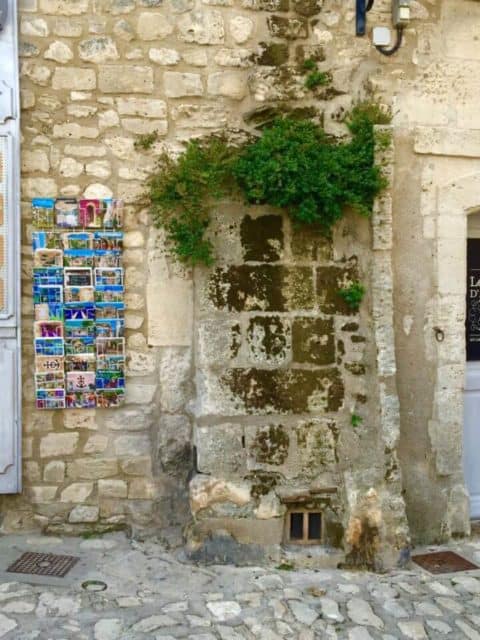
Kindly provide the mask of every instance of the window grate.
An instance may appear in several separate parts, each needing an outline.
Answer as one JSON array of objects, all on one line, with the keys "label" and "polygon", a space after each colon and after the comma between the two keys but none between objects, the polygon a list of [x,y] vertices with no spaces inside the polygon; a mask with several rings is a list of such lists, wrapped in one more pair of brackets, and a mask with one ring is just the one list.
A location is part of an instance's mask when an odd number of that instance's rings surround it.
[{"label": "window grate", "polygon": [[287,541],[296,544],[320,544],[322,541],[322,514],[319,510],[297,509],[287,512],[286,535]]}]

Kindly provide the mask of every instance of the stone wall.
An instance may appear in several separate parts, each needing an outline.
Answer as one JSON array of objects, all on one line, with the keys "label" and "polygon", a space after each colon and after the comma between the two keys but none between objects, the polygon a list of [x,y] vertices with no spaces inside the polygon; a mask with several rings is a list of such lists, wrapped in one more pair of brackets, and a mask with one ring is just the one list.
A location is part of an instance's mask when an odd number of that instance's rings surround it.
[{"label": "stone wall", "polygon": [[[354,2],[327,0],[20,0],[22,124],[24,411],[24,492],[0,499],[2,530],[37,527],[70,531],[126,525],[140,531],[178,530],[194,519],[188,530],[191,552],[205,556],[219,529],[231,534],[236,542],[280,543],[287,501],[307,495],[325,511],[327,545],[343,545],[351,558],[368,563],[369,543],[380,545],[385,563],[407,540],[397,446],[399,431],[398,385],[400,396],[401,439],[400,456],[411,529],[426,541],[467,529],[459,453],[460,413],[449,423],[439,403],[438,353],[428,330],[438,307],[435,270],[437,190],[448,172],[443,155],[480,156],[475,136],[447,133],[451,124],[461,131],[476,126],[475,80],[479,57],[467,29],[477,8],[472,1],[412,2],[412,21],[399,54],[387,59],[374,50],[369,38],[354,38]],[[218,204],[212,234],[218,259],[214,269],[182,269],[169,257],[162,234],[153,228],[143,199],[144,185],[160,152],[178,153],[187,139],[224,127],[255,129],[280,111],[316,116],[330,134],[345,135],[344,116],[355,101],[371,96],[393,109],[396,172],[389,192],[377,203],[373,225],[349,215],[336,231],[332,244],[292,227],[284,214],[231,202]],[[29,197],[82,195],[123,197],[127,204],[125,245],[128,367],[127,406],[117,411],[34,412]],[[359,274],[369,293],[358,318],[342,305],[335,290]],[[330,86],[307,90],[302,62],[311,57],[332,77]],[[390,0],[377,0],[369,16],[369,26],[390,23]],[[392,319],[392,204],[393,210],[396,355]],[[135,144],[140,135],[156,132],[157,140],[149,150]],[[470,172],[471,160],[457,159],[457,175]],[[414,129],[419,125],[441,129],[432,137]],[[352,412],[364,418],[360,426],[352,428]],[[449,437],[455,439],[456,454],[449,453]],[[461,313],[451,331],[461,332]],[[461,349],[454,361],[463,368]],[[461,392],[457,376],[455,403]]]}]

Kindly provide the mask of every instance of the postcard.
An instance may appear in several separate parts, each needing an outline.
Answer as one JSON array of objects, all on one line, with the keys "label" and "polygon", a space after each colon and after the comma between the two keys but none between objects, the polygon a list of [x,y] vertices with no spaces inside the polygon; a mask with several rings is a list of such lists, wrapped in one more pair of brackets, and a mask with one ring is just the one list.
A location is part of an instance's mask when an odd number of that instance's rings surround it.
[{"label": "postcard", "polygon": [[101,371],[105,370],[110,371],[119,371],[123,372],[125,369],[125,355],[106,355],[97,357],[96,368],[97,366],[97,371]]},{"label": "postcard", "polygon": [[36,389],[59,389],[64,388],[65,381],[63,371],[59,372],[36,373],[35,378]]},{"label": "postcard", "polygon": [[122,302],[124,297],[124,290],[123,286],[117,285],[99,285],[95,290],[95,303],[103,303],[107,302],[109,303]]},{"label": "postcard", "polygon": [[119,286],[123,285],[123,268],[95,268],[95,287],[110,285]]},{"label": "postcard", "polygon": [[63,338],[64,333],[64,327],[62,321],[38,321],[34,323],[34,336],[37,338]]},{"label": "postcard", "polygon": [[65,338],[80,338],[95,337],[96,333],[96,326],[94,320],[65,320]]},{"label": "postcard", "polygon": [[93,391],[88,391],[86,392],[68,392],[66,396],[66,409],[95,408],[96,404],[96,393]]},{"label": "postcard", "polygon": [[93,304],[75,303],[70,303],[64,310],[64,317],[66,322],[73,320],[95,320],[95,308]]},{"label": "postcard", "polygon": [[65,389],[62,388],[58,389],[37,389],[36,394],[36,409],[60,409],[65,408]]},{"label": "postcard", "polygon": [[107,319],[124,318],[124,301],[118,302],[96,302],[96,319]]},{"label": "postcard", "polygon": [[94,302],[94,287],[64,287],[65,303],[85,303]]},{"label": "postcard", "polygon": [[93,234],[88,232],[73,232],[69,233],[62,233],[62,245],[65,250],[91,250],[93,247]]},{"label": "postcard", "polygon": [[64,340],[61,338],[35,338],[35,354],[41,356],[63,356],[65,347],[64,344]]},{"label": "postcard", "polygon": [[125,389],[110,389],[108,390],[101,390],[97,391],[97,406],[100,408],[112,408],[120,406],[124,401],[125,396],[124,393]]},{"label": "postcard", "polygon": [[35,368],[37,373],[61,373],[63,377],[64,363],[64,356],[41,356],[37,355],[35,359]]},{"label": "postcard", "polygon": [[103,223],[104,228],[109,229],[117,229],[123,227],[123,214],[124,204],[123,200],[115,199],[107,199],[103,201],[104,212]]},{"label": "postcard", "polygon": [[118,251],[108,251],[100,252],[96,251],[98,252],[94,252],[94,267],[99,268],[117,268],[121,266],[122,262],[122,254]]},{"label": "postcard", "polygon": [[107,338],[108,337],[121,337],[124,335],[124,331],[125,323],[123,318],[105,318],[101,319],[97,319],[96,324],[96,333],[97,337]]},{"label": "postcard", "polygon": [[34,284],[33,289],[33,298],[34,304],[49,303],[63,303],[63,287],[60,285],[38,285]]},{"label": "postcard", "polygon": [[38,249],[62,249],[61,235],[59,233],[52,231],[33,231],[32,234],[32,245],[34,252]]},{"label": "postcard", "polygon": [[125,338],[97,338],[96,343],[96,349],[97,357],[109,355],[124,356],[125,350]]},{"label": "postcard", "polygon": [[93,283],[92,278],[92,269],[83,267],[73,268],[68,267],[64,269],[64,279],[65,287],[91,287]]},{"label": "postcard", "polygon": [[94,265],[94,254],[93,250],[81,250],[65,249],[64,252],[63,263],[65,267],[69,267],[92,268]]},{"label": "postcard", "polygon": [[79,214],[77,200],[73,198],[58,198],[55,203],[55,207],[56,223],[58,227],[79,227]]},{"label": "postcard", "polygon": [[65,358],[65,368],[66,372],[70,372],[77,371],[85,372],[95,370],[96,363],[95,360],[95,356],[94,352],[89,354],[71,355],[67,355]]},{"label": "postcard", "polygon": [[72,392],[81,391],[79,392],[94,391],[95,389],[95,384],[96,376],[95,371],[87,371],[85,372],[68,372],[66,375],[66,386],[68,392]]},{"label": "postcard", "polygon": [[63,269],[60,267],[50,267],[46,268],[33,268],[33,279],[34,285],[48,286],[49,285],[63,285]]},{"label": "postcard", "polygon": [[55,224],[54,206],[55,202],[53,198],[32,198],[32,224],[35,229],[53,229]]},{"label": "postcard", "polygon": [[113,231],[98,231],[94,233],[93,246],[95,252],[116,251],[121,252],[123,248],[123,232]]},{"label": "postcard", "polygon": [[63,319],[63,303],[51,303],[45,302],[43,303],[35,304],[34,307],[35,321],[42,321],[55,320],[62,321]]},{"label": "postcard", "polygon": [[97,390],[108,389],[116,389],[125,387],[125,376],[123,371],[119,370],[101,370],[96,372],[96,386]]},{"label": "postcard", "polygon": [[102,208],[98,199],[82,199],[79,203],[79,223],[81,227],[101,228],[103,221],[103,213]]},{"label": "postcard", "polygon": [[69,356],[72,355],[95,354],[96,350],[95,339],[91,337],[84,338],[77,338],[65,339],[65,354]]},{"label": "postcard", "polygon": [[63,267],[63,251],[59,249],[37,249],[34,253],[34,267]]}]

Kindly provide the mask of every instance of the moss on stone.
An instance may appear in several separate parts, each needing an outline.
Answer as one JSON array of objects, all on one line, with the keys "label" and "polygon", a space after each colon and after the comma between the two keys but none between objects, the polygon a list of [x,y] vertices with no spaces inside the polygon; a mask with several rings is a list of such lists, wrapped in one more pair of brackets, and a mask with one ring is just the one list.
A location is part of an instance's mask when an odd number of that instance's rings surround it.
[{"label": "moss on stone", "polygon": [[252,444],[252,451],[254,454],[257,462],[275,465],[279,465],[283,464],[288,456],[290,441],[289,436],[285,429],[282,425],[269,425],[258,432]]}]

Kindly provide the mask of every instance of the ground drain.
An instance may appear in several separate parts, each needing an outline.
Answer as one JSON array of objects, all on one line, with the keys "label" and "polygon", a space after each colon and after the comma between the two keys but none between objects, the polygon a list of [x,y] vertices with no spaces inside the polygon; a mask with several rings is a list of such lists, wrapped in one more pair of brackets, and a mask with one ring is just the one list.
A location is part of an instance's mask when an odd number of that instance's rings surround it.
[{"label": "ground drain", "polygon": [[26,552],[11,565],[8,568],[6,572],[57,577],[64,577],[77,562],[79,558],[74,556],[50,554],[33,552]]},{"label": "ground drain", "polygon": [[443,552],[435,552],[427,554],[412,556],[412,560],[421,567],[433,574],[451,573],[473,570],[480,568],[473,563],[452,551],[445,551]]}]

